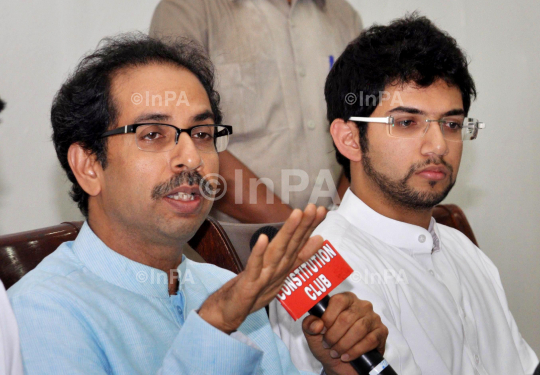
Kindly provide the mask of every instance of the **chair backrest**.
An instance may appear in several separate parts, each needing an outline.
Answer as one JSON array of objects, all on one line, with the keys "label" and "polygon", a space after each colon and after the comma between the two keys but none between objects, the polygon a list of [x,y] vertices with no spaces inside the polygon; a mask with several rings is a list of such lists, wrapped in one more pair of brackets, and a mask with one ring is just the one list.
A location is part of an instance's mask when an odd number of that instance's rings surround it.
[{"label": "chair backrest", "polygon": [[[44,258],[50,254],[64,242],[74,240],[79,232],[83,222],[66,222],[59,225],[35,230],[8,235],[0,236],[0,279],[7,289],[39,264]],[[243,270],[242,264],[232,245],[218,222],[208,217],[193,238],[189,241],[189,245],[207,262],[237,273]]]}]

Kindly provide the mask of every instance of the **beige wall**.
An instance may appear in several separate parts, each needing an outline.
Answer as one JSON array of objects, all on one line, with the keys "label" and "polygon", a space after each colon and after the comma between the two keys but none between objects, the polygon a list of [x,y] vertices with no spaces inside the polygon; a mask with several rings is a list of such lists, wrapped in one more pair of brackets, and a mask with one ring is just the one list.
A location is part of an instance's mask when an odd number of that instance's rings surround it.
[{"label": "beige wall", "polygon": [[[472,105],[471,114],[486,122],[488,128],[481,133],[479,139],[466,145],[458,183],[447,200],[461,206],[468,216],[481,247],[499,268],[511,309],[524,336],[536,351],[540,354],[540,329],[538,309],[540,302],[540,245],[540,151],[539,97],[540,91],[540,3],[536,1],[440,0],[349,0],[360,11],[366,27],[375,22],[384,23],[416,8],[454,36],[470,55],[472,72],[477,84],[480,98]],[[0,126],[0,234],[22,231],[81,218],[67,195],[68,185],[58,165],[50,139],[49,109],[55,92],[82,55],[93,48],[103,36],[134,30],[147,31],[156,0],[48,0],[4,1],[0,9],[0,96],[8,102],[8,106],[1,116],[3,122]]]}]

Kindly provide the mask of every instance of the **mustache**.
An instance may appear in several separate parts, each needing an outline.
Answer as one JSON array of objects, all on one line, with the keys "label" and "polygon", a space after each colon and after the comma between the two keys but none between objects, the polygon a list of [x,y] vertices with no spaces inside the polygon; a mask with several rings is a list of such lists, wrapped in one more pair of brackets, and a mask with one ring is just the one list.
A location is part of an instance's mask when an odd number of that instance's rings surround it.
[{"label": "mustache", "polygon": [[184,184],[188,184],[189,186],[198,185],[201,193],[206,197],[212,196],[216,189],[213,185],[198,172],[193,170],[191,171],[183,171],[180,173],[175,175],[168,181],[155,186],[152,191],[151,196],[153,200],[157,200],[167,196],[169,192]]},{"label": "mustache", "polygon": [[413,174],[422,169],[432,164],[435,165],[442,165],[446,167],[449,171],[451,176],[453,176],[453,167],[444,160],[445,159],[439,158],[431,158],[427,160],[426,161],[417,163],[411,166],[410,170],[406,176],[403,180],[405,182],[413,176]]}]

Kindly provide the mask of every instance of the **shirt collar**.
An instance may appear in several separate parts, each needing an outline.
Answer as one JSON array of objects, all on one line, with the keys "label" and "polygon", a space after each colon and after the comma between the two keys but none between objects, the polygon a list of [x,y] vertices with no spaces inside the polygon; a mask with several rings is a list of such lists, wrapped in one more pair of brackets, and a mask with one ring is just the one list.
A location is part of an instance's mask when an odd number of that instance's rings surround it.
[{"label": "shirt collar", "polygon": [[[164,298],[169,298],[168,285],[168,278],[165,272],[134,261],[122,255],[107,247],[85,222],[73,244],[73,250],[83,264],[91,272],[102,279],[110,283],[138,294],[155,297]],[[181,264],[178,269],[184,264],[185,257],[183,255]],[[185,267],[181,270],[185,272]]]},{"label": "shirt collar", "polygon": [[[435,221],[432,217],[430,224],[431,231],[425,229],[419,226],[414,225],[395,220],[382,215],[370,208],[349,189],[348,189],[343,198],[337,212],[347,219],[354,226],[388,244],[409,252],[412,254],[429,254],[433,251],[434,238],[437,238],[436,243],[438,247],[438,238],[435,233]],[[433,232],[434,236],[429,232]]]}]

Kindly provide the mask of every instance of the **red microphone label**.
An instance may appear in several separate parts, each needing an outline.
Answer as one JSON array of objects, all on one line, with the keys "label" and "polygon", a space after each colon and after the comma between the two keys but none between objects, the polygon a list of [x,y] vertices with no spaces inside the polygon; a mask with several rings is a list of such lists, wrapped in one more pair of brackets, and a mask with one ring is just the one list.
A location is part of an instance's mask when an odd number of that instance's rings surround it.
[{"label": "red microphone label", "polygon": [[307,312],[350,275],[354,272],[352,269],[345,261],[328,240],[326,240],[316,254],[292,272],[286,279],[281,291],[277,296],[283,306],[293,318],[295,321]]}]

